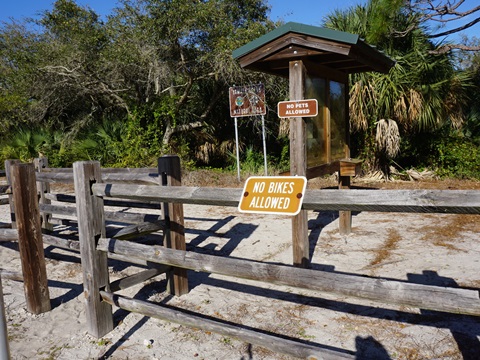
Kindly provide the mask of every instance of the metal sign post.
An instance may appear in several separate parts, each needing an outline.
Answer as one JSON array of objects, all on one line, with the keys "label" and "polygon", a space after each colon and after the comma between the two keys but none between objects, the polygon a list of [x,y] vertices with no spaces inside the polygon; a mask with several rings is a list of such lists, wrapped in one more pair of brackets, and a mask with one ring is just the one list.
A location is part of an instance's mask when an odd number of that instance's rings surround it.
[{"label": "metal sign post", "polygon": [[266,114],[265,93],[265,89],[263,84],[255,84],[257,85],[238,86],[230,87],[229,90],[230,116],[235,119],[236,146],[237,166],[238,179],[240,182],[240,169],[239,150],[238,127],[237,117],[241,117],[262,115],[262,129],[264,157],[265,175],[267,175],[267,160],[265,135],[264,116]]},{"label": "metal sign post", "polygon": [[239,143],[238,128],[238,124],[237,117],[234,118],[235,124],[235,129],[236,147],[236,151],[237,169],[237,176],[239,183],[240,181],[240,168],[239,149]]},{"label": "metal sign post", "polygon": [[264,162],[264,168],[265,176],[269,175],[268,174],[267,163],[267,156],[266,141],[265,126],[265,122],[264,115],[262,115],[262,132],[263,144]]}]

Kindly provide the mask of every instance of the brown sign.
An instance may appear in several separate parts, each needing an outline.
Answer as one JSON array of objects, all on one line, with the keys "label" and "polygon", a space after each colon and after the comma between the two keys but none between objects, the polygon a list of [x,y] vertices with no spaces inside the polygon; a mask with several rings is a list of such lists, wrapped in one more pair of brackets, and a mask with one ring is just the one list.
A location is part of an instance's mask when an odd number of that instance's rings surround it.
[{"label": "brown sign", "polygon": [[238,86],[230,87],[229,90],[230,114],[231,117],[241,117],[262,115],[266,115],[265,94],[265,89],[263,84],[256,84],[258,85]]},{"label": "brown sign", "polygon": [[307,181],[305,177],[299,176],[282,176],[274,177],[266,176],[264,177],[252,177],[248,178],[245,184],[244,189],[238,208],[240,212],[253,213],[281,214],[294,216],[300,212],[303,200]]},{"label": "brown sign", "polygon": [[318,101],[315,99],[310,99],[306,100],[284,101],[278,103],[278,115],[280,118],[303,117],[314,117],[318,115]]}]

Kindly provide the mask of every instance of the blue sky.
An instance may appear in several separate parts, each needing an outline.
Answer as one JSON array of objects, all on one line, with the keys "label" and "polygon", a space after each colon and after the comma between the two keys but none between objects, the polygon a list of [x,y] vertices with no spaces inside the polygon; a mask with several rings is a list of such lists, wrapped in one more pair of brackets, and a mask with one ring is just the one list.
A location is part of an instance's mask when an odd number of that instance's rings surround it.
[{"label": "blue sky", "polygon": [[[333,1],[311,0],[300,0],[296,1],[288,0],[267,0],[272,9],[270,16],[273,20],[282,19],[287,22],[292,21],[313,25],[319,25],[322,17],[336,8],[345,8],[356,4],[366,2],[361,0],[337,0]],[[53,0],[3,0],[0,6],[0,20],[6,20],[10,17],[17,19],[24,17],[32,17],[44,10],[52,8]],[[108,14],[117,4],[117,0],[77,0],[78,4],[90,6],[95,12],[103,15]]]},{"label": "blue sky", "polygon": [[[365,3],[367,0],[267,0],[271,7],[270,17],[274,20],[282,19],[286,22],[291,21],[319,26],[324,16],[336,9],[344,9],[357,4]],[[0,7],[0,21],[8,21],[9,18],[20,19],[27,17],[34,17],[45,10],[51,9],[55,0],[2,0]],[[117,0],[77,0],[77,4],[90,6],[94,11],[104,16],[110,13],[117,4]],[[467,9],[478,5],[478,0],[466,0],[461,9]],[[468,35],[472,36],[480,33],[480,23],[469,30]]]}]

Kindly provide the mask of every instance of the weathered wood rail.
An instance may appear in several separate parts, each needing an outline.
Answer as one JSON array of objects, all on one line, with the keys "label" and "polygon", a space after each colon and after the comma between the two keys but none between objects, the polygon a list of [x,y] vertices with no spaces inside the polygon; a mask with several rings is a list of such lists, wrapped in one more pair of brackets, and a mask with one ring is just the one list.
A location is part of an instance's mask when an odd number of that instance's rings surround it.
[{"label": "weathered wood rail", "polygon": [[[347,191],[337,190],[322,190],[315,189],[306,191],[302,209],[307,210],[326,210],[337,211],[341,210],[387,212],[443,213],[460,214],[480,214],[480,191],[474,190],[351,190]],[[181,187],[180,189],[164,188],[155,189],[150,187],[125,184],[104,184],[99,183],[91,185],[94,195],[104,197],[117,197],[126,199],[150,201],[167,201],[175,203],[212,205],[237,207],[243,190],[236,188],[215,188]]]},{"label": "weathered wood rail", "polygon": [[[284,265],[270,264],[243,259],[226,258],[159,246],[144,245],[98,235],[83,237],[81,241],[89,242],[89,257],[97,260],[100,253],[110,256],[114,254],[178,268],[211,273],[317,291],[399,305],[416,307],[424,309],[480,316],[480,298],[477,290],[416,284],[408,282],[307,269]],[[447,191],[425,190],[410,191],[338,190],[307,190],[303,204],[304,210],[348,210],[365,211],[480,214],[480,191]],[[199,204],[237,207],[243,190],[235,188],[220,189],[214,188],[182,187],[178,188],[168,187],[158,188],[142,185],[104,183],[87,178],[78,171],[80,178],[89,179],[88,188],[84,193],[89,199],[88,204],[92,207],[94,197],[105,201],[111,198],[139,201],[154,201],[181,204]],[[213,320],[204,322],[196,316],[165,308],[149,302],[142,302],[116,295],[112,290],[97,288],[90,305],[93,315],[98,306],[94,306],[99,296],[106,302],[124,309],[170,321],[174,321],[210,331],[215,331],[263,346],[266,344],[254,342],[250,334],[237,327],[233,333],[220,323]],[[339,351],[325,353],[324,349],[298,347],[295,341],[288,350],[272,341],[267,347],[273,350],[304,358],[349,358],[350,354]],[[90,332],[100,336],[111,328],[102,312],[102,317],[91,316]],[[91,163],[77,163],[77,167],[99,167]],[[102,210],[98,202],[95,210],[91,207],[87,214]],[[184,228],[181,216],[174,226]],[[95,276],[95,270],[92,266],[87,276]]]},{"label": "weathered wood rail", "polygon": [[[1,198],[3,205],[10,204],[11,223],[0,223],[0,242],[15,241],[22,243],[18,225],[18,212],[15,208],[13,189],[18,186],[19,197],[17,201],[23,201],[29,197],[38,199],[37,208],[40,215],[40,223],[35,223],[33,235],[28,235],[27,239],[36,238],[42,243],[69,250],[80,251],[80,244],[78,240],[71,240],[76,237],[71,235],[67,238],[53,231],[53,224],[69,224],[74,231],[77,226],[77,211],[75,205],[75,196],[65,194],[51,193],[50,188],[50,183],[73,183],[73,169],[54,169],[48,168],[48,162],[45,158],[35,159],[35,172],[32,164],[20,164],[18,160],[9,160],[5,163],[7,171],[5,172],[8,184],[0,186],[0,196],[5,194],[6,198]],[[116,227],[109,228],[107,234],[116,238],[123,239],[132,238],[158,231],[163,231],[165,223],[161,214],[131,213],[133,212],[110,211],[105,214],[105,220],[116,224]],[[141,184],[160,185],[160,176],[157,169],[152,168],[144,169],[104,169],[102,171],[102,177],[116,183],[128,182],[137,182]],[[114,207],[154,209],[158,213],[160,209],[160,202],[125,201],[107,200],[106,205]],[[44,273],[44,264],[40,265],[20,253],[22,265],[27,264],[38,268],[36,272],[31,272],[34,276]],[[150,266],[145,261],[133,259],[132,261],[125,257],[113,254],[110,258],[145,267]],[[24,175],[20,178],[14,179],[13,174],[17,167],[28,167],[29,171],[28,176]],[[26,291],[27,302],[31,299],[36,306],[40,298],[31,291]],[[20,228],[26,226],[31,223],[26,221],[26,217],[36,218],[37,214],[31,213],[21,220]],[[161,272],[170,271],[170,267],[152,264],[156,271],[161,268]],[[30,280],[31,275],[24,278],[22,274],[22,280],[25,284],[30,283],[37,284],[37,280]],[[28,246],[38,246],[38,242],[27,241]],[[21,184],[22,181],[29,181],[29,188]],[[52,205],[51,200],[58,203]],[[119,223],[125,226],[118,227]],[[44,308],[42,303],[39,308]],[[37,185],[31,186],[32,182]]]},{"label": "weathered wood rail", "polygon": [[[74,218],[79,227],[79,241],[59,237],[44,233],[42,242],[81,252],[88,332],[98,338],[113,330],[112,305],[149,316],[231,336],[279,352],[303,358],[352,359],[353,354],[337,349],[326,349],[240,327],[147,302],[119,296],[115,292],[167,272],[170,292],[179,295],[188,292],[187,269],[282,285],[303,290],[310,290],[430,310],[480,316],[479,292],[475,289],[451,288],[316,270],[194,253],[185,249],[183,214],[183,204],[195,204],[237,207],[243,190],[236,188],[205,188],[180,186],[179,163],[172,166],[173,157],[157,169],[127,170],[114,169],[107,175],[97,162],[76,162],[73,169],[55,169],[43,168],[36,173],[36,181],[46,183],[75,183],[75,195],[55,194],[42,187],[44,201],[39,203],[39,210],[51,223],[55,220],[51,215],[60,215]],[[480,214],[480,190],[307,190],[303,203],[303,210],[402,212],[469,214]],[[107,262],[110,258],[122,260],[148,267],[137,274],[114,282],[109,281]],[[105,211],[105,206],[139,207],[157,209],[162,202],[162,215],[132,214]],[[124,240],[146,233],[159,230],[164,233],[164,245],[146,245]],[[0,241],[9,241],[18,239],[19,229],[0,228]],[[109,220],[129,224],[113,235],[108,232],[107,224]],[[1,271],[8,278],[19,278],[20,274]],[[0,189],[10,196],[12,189],[7,186]],[[74,205],[51,205],[51,201]],[[140,178],[136,183],[130,184],[136,176]]]},{"label": "weathered wood rail", "polygon": [[[1,185],[0,183],[0,205],[3,205],[8,204],[8,198],[6,195],[11,191],[10,186],[6,185]],[[6,178],[6,171],[4,170],[0,170],[0,178]]]},{"label": "weathered wood rail", "polygon": [[[159,184],[159,178],[158,170],[154,168],[102,168],[102,180],[114,183],[117,182],[127,182],[151,184]],[[73,184],[74,181],[72,168],[43,168],[36,176],[37,180],[43,182]]]}]

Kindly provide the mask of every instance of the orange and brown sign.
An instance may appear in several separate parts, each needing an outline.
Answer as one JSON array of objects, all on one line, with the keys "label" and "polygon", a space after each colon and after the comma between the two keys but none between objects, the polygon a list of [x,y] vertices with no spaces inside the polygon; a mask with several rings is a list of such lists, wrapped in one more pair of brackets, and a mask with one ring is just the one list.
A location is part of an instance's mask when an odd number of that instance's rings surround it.
[{"label": "orange and brown sign", "polygon": [[318,115],[318,101],[315,99],[309,99],[305,100],[284,101],[278,103],[278,116],[281,118],[304,117],[314,117]]},{"label": "orange and brown sign", "polygon": [[284,176],[272,177],[266,176],[264,177],[252,177],[248,178],[245,184],[243,193],[238,207],[240,212],[253,213],[281,214],[288,215],[295,215],[300,212],[303,201],[307,180],[304,176]]}]

